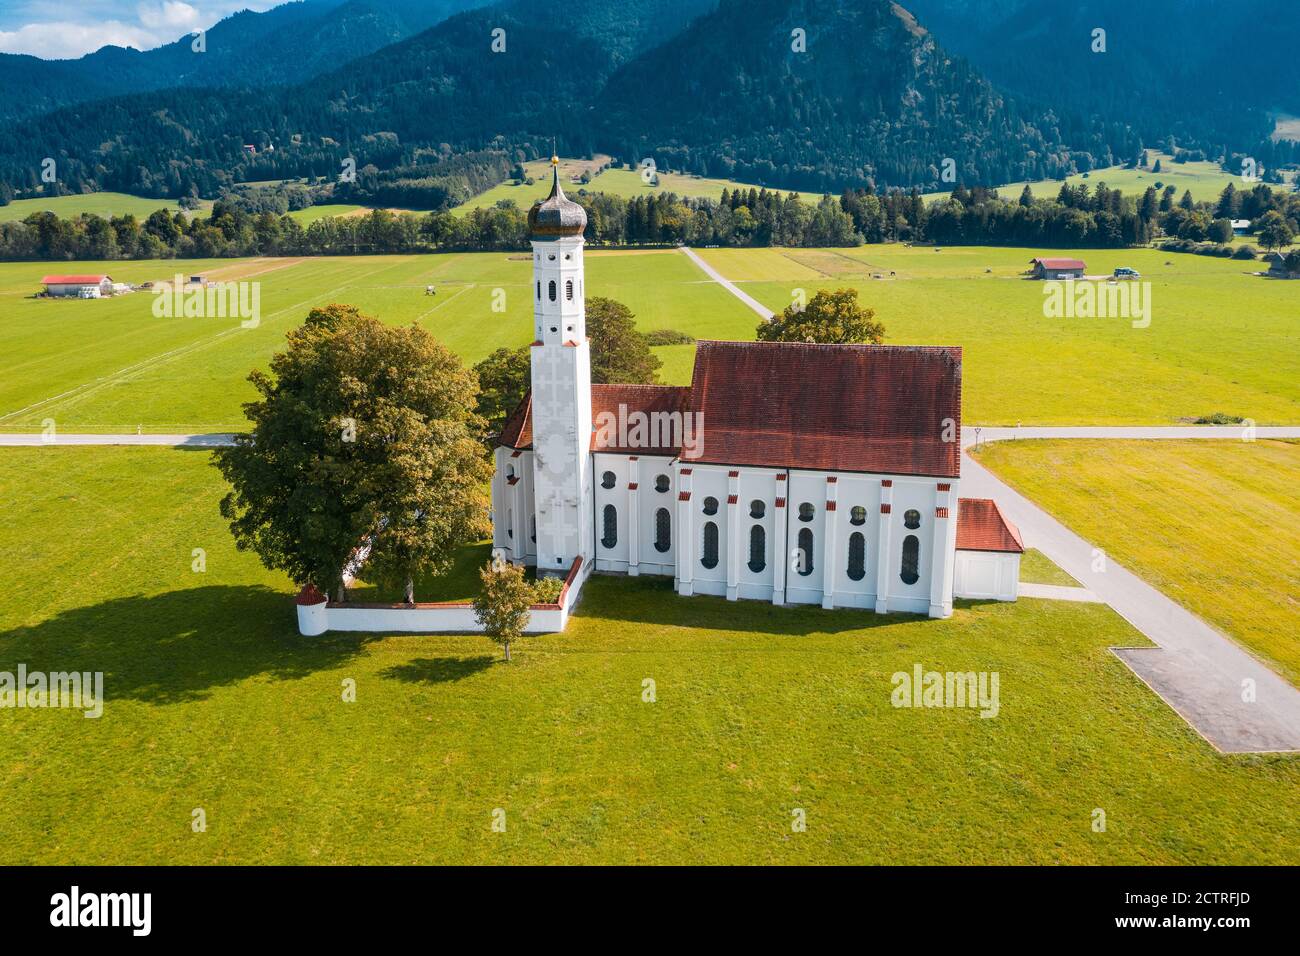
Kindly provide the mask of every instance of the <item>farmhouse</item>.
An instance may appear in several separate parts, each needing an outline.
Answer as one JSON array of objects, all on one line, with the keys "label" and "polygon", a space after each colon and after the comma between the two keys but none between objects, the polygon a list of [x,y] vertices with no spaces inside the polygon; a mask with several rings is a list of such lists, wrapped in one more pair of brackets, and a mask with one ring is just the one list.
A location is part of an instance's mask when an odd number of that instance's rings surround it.
[{"label": "farmhouse", "polygon": [[1231,219],[1230,224],[1234,234],[1240,236],[1248,234],[1252,224],[1252,221],[1248,219]]},{"label": "farmhouse", "polygon": [[951,614],[953,595],[1015,600],[1021,551],[1020,535],[991,501],[960,499],[961,348],[700,341],[690,387],[592,384],[584,305],[584,210],[564,196],[555,168],[550,195],[528,213],[534,264],[535,339],[531,349],[532,390],[510,416],[497,440],[493,486],[494,546],[507,560],[555,575],[593,563],[596,571],[673,576],[677,593],[920,613],[942,618]]},{"label": "farmhouse", "polygon": [[70,274],[68,275],[46,275],[40,280],[46,289],[46,294],[53,297],[96,297],[112,295],[114,285],[110,276],[101,274]]},{"label": "farmhouse", "polygon": [[1265,255],[1264,259],[1269,265],[1267,276],[1275,278],[1292,278],[1297,274],[1288,269],[1288,256],[1278,251],[1273,251]]},{"label": "farmhouse", "polygon": [[1076,279],[1083,278],[1086,267],[1084,261],[1071,258],[1039,258],[1031,259],[1031,272],[1034,279],[1056,280],[1061,279]]}]

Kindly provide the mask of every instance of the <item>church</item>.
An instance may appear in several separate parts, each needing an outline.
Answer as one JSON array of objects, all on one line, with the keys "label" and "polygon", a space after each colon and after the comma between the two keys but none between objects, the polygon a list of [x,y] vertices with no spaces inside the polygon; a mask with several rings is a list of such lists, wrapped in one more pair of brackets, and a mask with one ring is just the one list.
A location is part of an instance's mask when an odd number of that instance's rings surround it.
[{"label": "church", "polygon": [[671,576],[679,594],[870,609],[948,617],[955,597],[1015,600],[1022,546],[1019,533],[990,499],[960,499],[961,348],[699,341],[690,386],[592,384],[584,305],[584,209],[564,196],[554,158],[551,194],[528,212],[533,261],[534,339],[531,348],[531,390],[507,420],[496,442],[492,500],[495,550],[506,559],[547,574],[606,572]]}]

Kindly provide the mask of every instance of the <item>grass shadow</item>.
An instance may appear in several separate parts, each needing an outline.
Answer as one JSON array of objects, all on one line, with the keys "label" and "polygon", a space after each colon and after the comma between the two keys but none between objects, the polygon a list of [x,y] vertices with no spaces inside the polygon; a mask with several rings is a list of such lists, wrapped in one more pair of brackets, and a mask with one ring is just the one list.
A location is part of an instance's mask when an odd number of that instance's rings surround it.
[{"label": "grass shadow", "polygon": [[286,681],[335,667],[356,655],[370,638],[352,636],[303,639],[297,632],[292,597],[263,586],[206,586],[150,596],[121,597],[92,605],[65,610],[40,623],[0,631],[0,670],[14,671],[20,662],[30,671],[103,672],[105,699],[131,699],[162,704],[202,699],[212,691],[257,676]]},{"label": "grass shadow", "polygon": [[399,665],[395,665],[381,672],[379,676],[405,682],[421,684],[433,684],[455,682],[472,676],[490,668],[497,660],[488,654],[465,658],[460,657],[418,658]]}]

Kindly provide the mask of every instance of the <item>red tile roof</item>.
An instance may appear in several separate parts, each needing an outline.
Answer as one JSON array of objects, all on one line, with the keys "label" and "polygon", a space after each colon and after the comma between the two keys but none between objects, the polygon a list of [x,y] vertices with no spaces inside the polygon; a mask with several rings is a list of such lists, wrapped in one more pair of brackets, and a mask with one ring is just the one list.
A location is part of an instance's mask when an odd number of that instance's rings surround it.
[{"label": "red tile roof", "polygon": [[992,499],[960,498],[956,540],[957,550],[1021,553],[1025,550],[1018,529],[1003,514]]},{"label": "red tile roof", "polygon": [[[943,439],[960,434],[961,348],[700,341],[697,346],[692,386],[592,385],[593,430],[600,428],[602,411],[617,414],[620,403],[629,411],[701,413],[701,453],[690,462],[948,477],[960,477],[959,443]],[[532,447],[531,395],[527,395],[504,424],[498,444],[517,449]],[[597,444],[601,433],[593,431],[592,451],[680,455],[682,449],[662,444],[631,448]]]},{"label": "red tile roof", "polygon": [[41,283],[47,285],[52,284],[95,285],[110,277],[103,274],[72,274],[70,275],[48,275],[41,278]]},{"label": "red tile roof", "polygon": [[[620,405],[625,406],[625,416],[638,411],[650,415],[659,412],[685,412],[689,401],[690,388],[675,386],[616,384],[595,384],[591,386],[593,431],[590,447],[591,451],[669,455],[676,456],[682,449],[671,440],[681,438],[680,428],[673,427],[665,436],[662,429],[654,427],[654,418],[647,422],[645,437],[648,444],[617,446],[617,425]],[[517,449],[532,447],[531,393],[529,392],[507,420],[497,440],[497,444]],[[614,443],[602,443],[602,413],[609,413],[615,425]],[[635,437],[624,431],[623,438]],[[659,440],[667,438],[670,443],[666,444]]]},{"label": "red tile roof", "polygon": [[962,356],[959,347],[891,346],[699,341],[691,386],[691,409],[702,413],[702,452],[694,462],[947,477],[960,477],[959,443],[942,439],[960,434]]},{"label": "red tile roof", "polygon": [[1058,270],[1083,270],[1086,266],[1082,260],[1071,258],[1035,258],[1030,262],[1041,264],[1044,268]]}]

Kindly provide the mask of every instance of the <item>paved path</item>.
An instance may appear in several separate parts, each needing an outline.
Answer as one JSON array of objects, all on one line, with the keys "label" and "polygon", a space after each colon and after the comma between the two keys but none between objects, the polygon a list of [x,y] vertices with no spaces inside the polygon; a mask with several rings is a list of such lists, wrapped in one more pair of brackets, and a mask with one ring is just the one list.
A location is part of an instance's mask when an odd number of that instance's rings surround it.
[{"label": "paved path", "polygon": [[195,448],[210,448],[233,445],[233,435],[220,433],[206,434],[151,435],[147,434],[56,434],[52,439],[42,434],[0,433],[0,446],[26,447],[31,446],[114,446],[123,445]]},{"label": "paved path", "polygon": [[[961,495],[994,498],[1004,512],[1019,527],[1027,546],[1035,547],[1101,599],[1158,646],[1154,648],[1115,648],[1113,652],[1194,728],[1220,750],[1227,752],[1300,751],[1300,692],[1226,636],[1108,558],[1096,565],[1093,561],[1101,552],[994,476],[968,455],[963,456]],[[981,428],[980,441],[1020,438],[1107,438],[1112,439],[1241,438],[1241,426],[1192,426],[1183,428]],[[1300,437],[1300,427],[1257,428],[1257,437]],[[974,440],[974,429],[965,429],[962,443],[968,447]],[[1255,700],[1242,700],[1252,681]]]},{"label": "paved path", "polygon": [[775,314],[742,290],[732,282],[724,277],[693,250],[683,245],[680,249],[703,271],[715,282],[719,284],[764,319],[769,319]]}]

